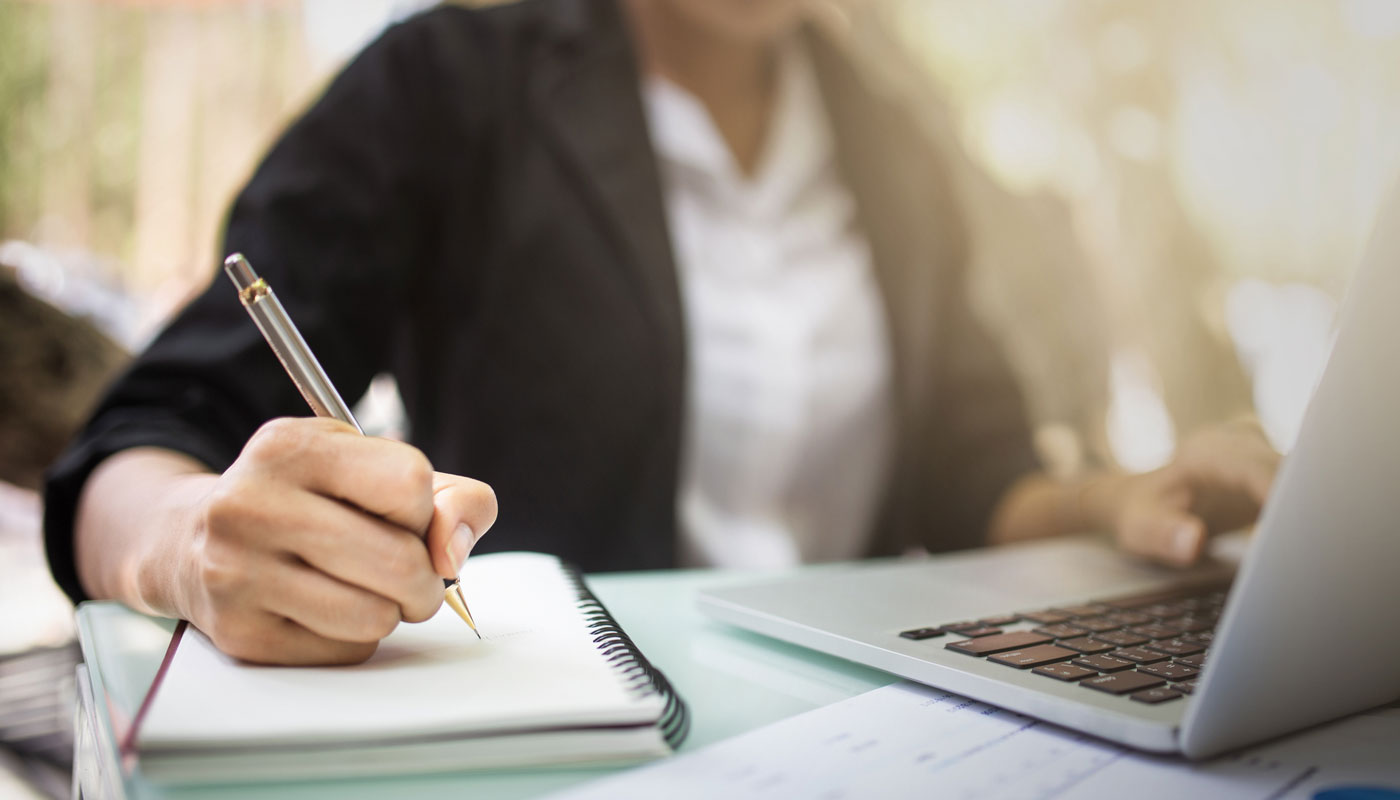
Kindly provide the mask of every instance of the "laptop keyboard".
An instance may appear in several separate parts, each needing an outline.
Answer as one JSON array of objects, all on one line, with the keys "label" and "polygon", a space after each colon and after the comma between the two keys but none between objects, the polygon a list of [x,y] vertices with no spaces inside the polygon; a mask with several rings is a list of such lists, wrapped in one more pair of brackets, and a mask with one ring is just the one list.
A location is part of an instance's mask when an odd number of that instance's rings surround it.
[{"label": "laptop keyboard", "polygon": [[917,641],[951,637],[944,647],[948,650],[1063,682],[1078,682],[1081,687],[1151,704],[1173,701],[1194,692],[1199,671],[1203,668],[1229,584],[1212,584],[1150,594],[1113,598],[1087,604],[1058,607],[907,630],[898,636]]}]

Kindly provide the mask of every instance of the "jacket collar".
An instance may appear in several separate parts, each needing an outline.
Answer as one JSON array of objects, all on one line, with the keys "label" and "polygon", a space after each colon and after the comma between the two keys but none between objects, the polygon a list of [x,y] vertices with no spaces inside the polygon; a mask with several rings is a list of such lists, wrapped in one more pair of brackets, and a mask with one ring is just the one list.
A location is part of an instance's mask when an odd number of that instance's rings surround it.
[{"label": "jacket collar", "polygon": [[[534,75],[536,113],[549,125],[558,150],[591,192],[609,233],[620,244],[625,264],[664,337],[682,342],[680,298],[655,155],[640,97],[641,77],[624,14],[614,0],[577,0],[542,5],[543,52]],[[907,160],[928,151],[917,143],[889,142],[910,127],[890,103],[874,95],[830,36],[809,26],[806,36],[829,116],[841,169],[859,209],[861,223],[871,246],[889,318],[902,418],[908,418],[930,398],[929,346],[935,316],[932,301],[958,282],[946,282],[963,245],[955,220],[956,210],[938,200],[944,194],[920,183],[938,178],[937,171]]]}]

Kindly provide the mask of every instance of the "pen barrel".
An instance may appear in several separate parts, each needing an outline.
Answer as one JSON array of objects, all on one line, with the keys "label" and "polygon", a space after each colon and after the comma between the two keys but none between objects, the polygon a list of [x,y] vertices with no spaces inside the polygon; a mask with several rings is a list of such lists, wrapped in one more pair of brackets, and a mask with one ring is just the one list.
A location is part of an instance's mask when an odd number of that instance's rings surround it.
[{"label": "pen barrel", "polygon": [[296,327],[292,323],[274,292],[263,283],[252,297],[242,294],[244,304],[256,325],[304,398],[317,416],[335,418],[350,425],[363,434],[358,423]]}]

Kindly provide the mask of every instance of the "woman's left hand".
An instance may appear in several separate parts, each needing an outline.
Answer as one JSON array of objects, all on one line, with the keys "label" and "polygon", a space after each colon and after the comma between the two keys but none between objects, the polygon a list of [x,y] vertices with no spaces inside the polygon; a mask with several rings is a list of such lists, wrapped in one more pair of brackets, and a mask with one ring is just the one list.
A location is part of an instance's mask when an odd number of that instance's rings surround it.
[{"label": "woman's left hand", "polygon": [[1169,564],[1186,567],[1199,559],[1210,535],[1245,527],[1255,521],[1271,486],[1282,457],[1270,446],[1257,424],[1238,422],[1206,428],[1185,439],[1171,464],[1152,472],[1119,478],[1112,488],[1113,527],[1119,544],[1126,551]]}]

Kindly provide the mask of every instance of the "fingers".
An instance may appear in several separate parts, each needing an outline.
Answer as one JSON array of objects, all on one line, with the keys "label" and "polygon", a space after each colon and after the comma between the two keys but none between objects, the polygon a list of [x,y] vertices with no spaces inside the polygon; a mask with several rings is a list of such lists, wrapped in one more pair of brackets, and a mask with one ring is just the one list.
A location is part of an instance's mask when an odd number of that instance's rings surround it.
[{"label": "fingers", "polygon": [[391,633],[401,620],[398,604],[381,596],[334,579],[315,569],[288,561],[273,564],[268,569],[266,588],[260,599],[263,609],[275,615],[291,620],[317,636],[336,641],[354,643],[374,643]]},{"label": "fingers", "polygon": [[[253,579],[264,580],[261,564],[292,556],[338,580],[370,591],[396,603],[407,621],[419,621],[429,618],[441,604],[441,582],[435,575],[426,545],[416,534],[369,515],[341,502],[274,481],[253,481],[218,487],[209,497],[205,517],[206,566],[231,565],[203,578],[207,590],[214,591],[227,581],[234,593],[228,602],[245,602],[248,596],[256,597],[256,587],[245,586]],[[235,594],[249,588],[249,595]]]},{"label": "fingers", "polygon": [[417,449],[404,443],[360,435],[346,424],[326,418],[282,418],[264,424],[248,442],[239,460],[266,477],[288,482],[324,496],[337,498],[411,531],[424,532],[433,516],[433,471],[429,460]]},{"label": "fingers", "polygon": [[1120,546],[1127,551],[1146,558],[1173,566],[1188,566],[1199,560],[1205,548],[1209,533],[1205,521],[1190,512],[1192,496],[1182,472],[1169,468],[1153,473],[1135,477],[1128,493],[1116,533]]},{"label": "fingers", "polygon": [[428,620],[443,603],[441,579],[454,577],[476,541],[496,520],[496,500],[489,486],[463,477],[434,473],[425,455],[409,445],[361,436],[351,427],[326,419],[283,419],[265,424],[200,502],[189,568],[191,618],[228,654],[265,664],[353,663],[370,657],[378,641],[403,621]]},{"label": "fingers", "polygon": [[1187,513],[1164,510],[1158,514],[1142,516],[1121,534],[1120,541],[1125,549],[1138,555],[1172,566],[1185,567],[1196,563],[1203,553],[1208,538],[1205,523],[1199,518]]},{"label": "fingers", "polygon": [[420,622],[431,617],[442,604],[442,583],[434,569],[427,545],[414,533],[365,514],[344,504],[324,498],[314,497],[308,502],[300,504],[283,519],[289,534],[284,538],[287,551],[313,567],[342,582],[365,589],[396,604],[406,622]]},{"label": "fingers", "polygon": [[1208,429],[1194,435],[1183,444],[1175,464],[1185,472],[1193,484],[1209,489],[1240,492],[1258,507],[1266,501],[1282,458],[1270,445],[1258,428],[1226,425]]},{"label": "fingers", "polygon": [[494,523],[497,515],[497,502],[493,491],[487,484],[464,477],[443,473],[435,473],[433,498],[434,512],[426,538],[434,569],[441,578],[450,579],[456,578],[472,548]]},{"label": "fingers", "polygon": [[1240,492],[1247,496],[1256,506],[1262,506],[1267,498],[1279,464],[1278,455],[1271,453],[1256,453],[1235,452],[1215,454],[1211,459],[1197,459],[1187,465],[1190,469],[1192,482],[1210,489]]},{"label": "fingers", "polygon": [[293,666],[358,664],[366,660],[377,650],[377,642],[349,642],[330,639],[315,633],[291,620],[279,617],[269,612],[258,612],[237,625],[226,625],[218,632],[204,631],[221,651],[235,658],[258,664]]}]

